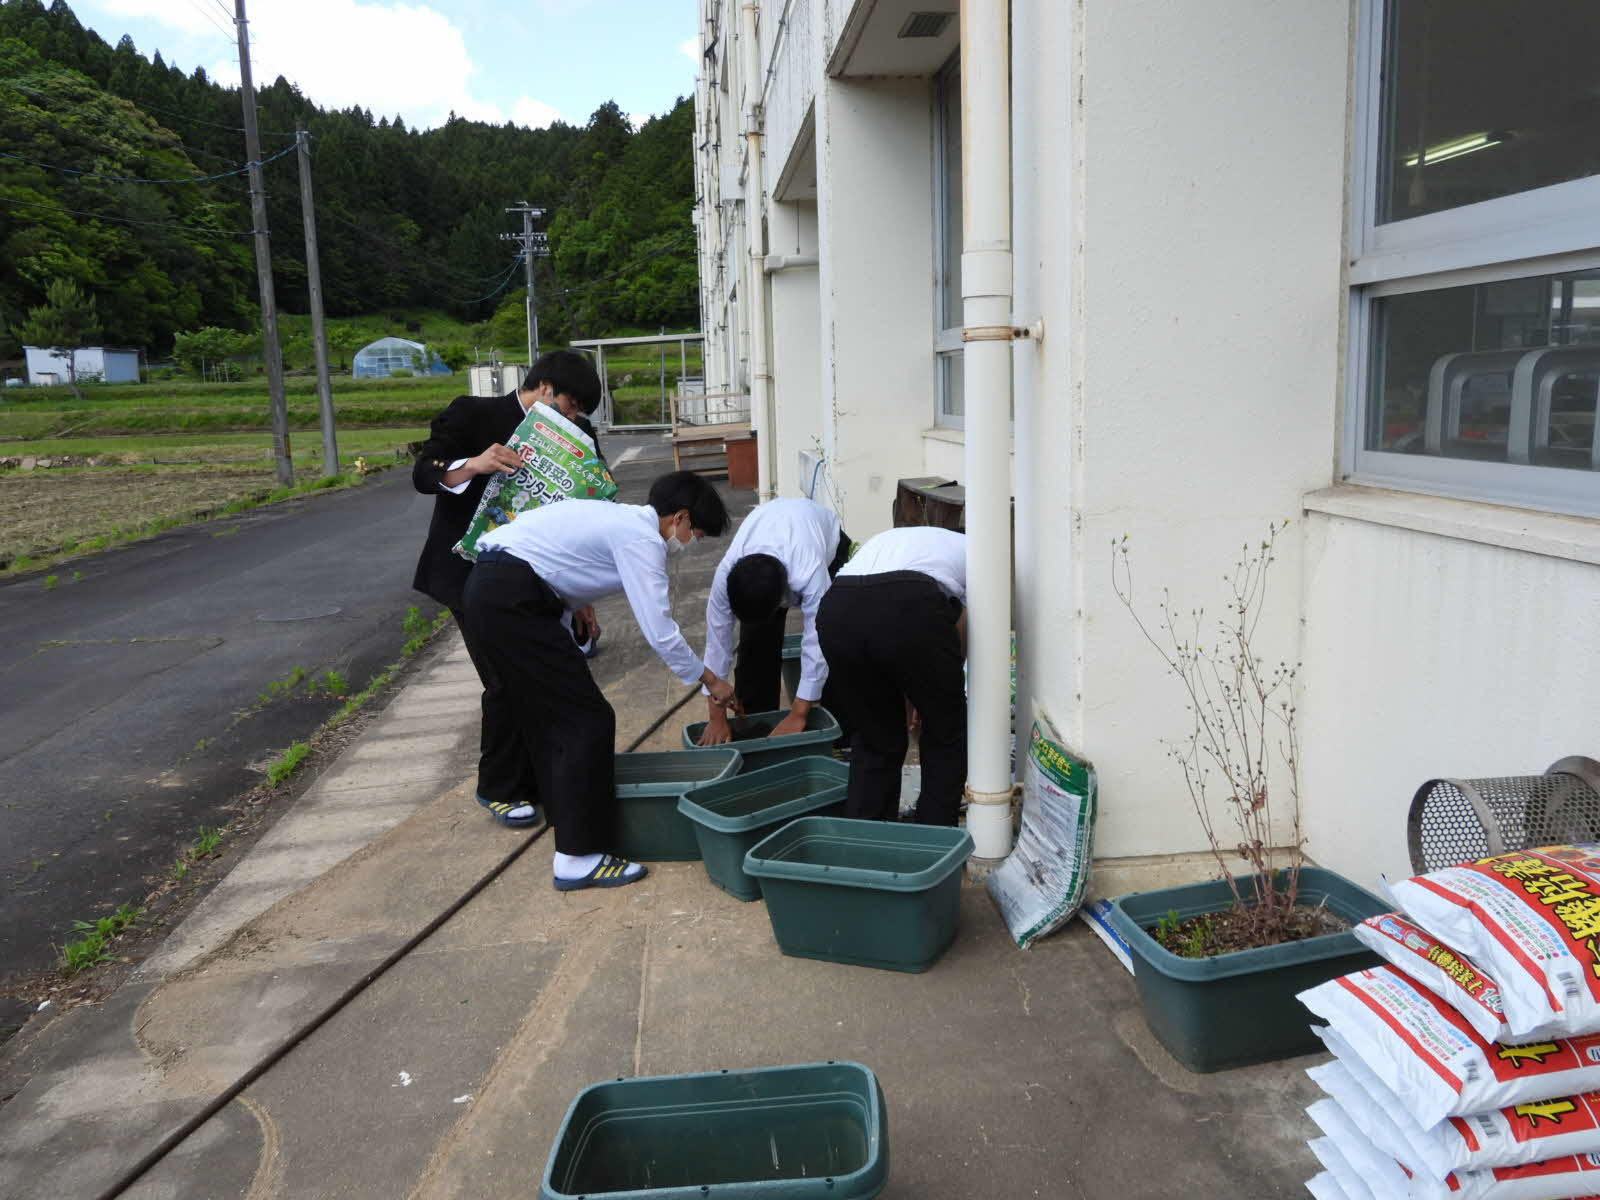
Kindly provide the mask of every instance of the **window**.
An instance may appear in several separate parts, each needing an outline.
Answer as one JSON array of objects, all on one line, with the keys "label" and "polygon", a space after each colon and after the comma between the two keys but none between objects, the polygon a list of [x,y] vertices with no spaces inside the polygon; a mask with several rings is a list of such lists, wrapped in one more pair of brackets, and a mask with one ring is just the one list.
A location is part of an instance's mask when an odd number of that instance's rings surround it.
[{"label": "window", "polygon": [[1600,516],[1600,225],[1590,216],[1600,199],[1600,90],[1592,64],[1600,59],[1600,6],[1542,0],[1364,0],[1351,240],[1351,402],[1344,447],[1345,476],[1360,482]]},{"label": "window", "polygon": [[964,424],[962,381],[962,340],[963,308],[961,284],[962,220],[961,124],[959,61],[953,57],[935,78],[934,98],[935,132],[935,345],[938,369],[936,374],[938,393],[936,424],[960,429]]}]

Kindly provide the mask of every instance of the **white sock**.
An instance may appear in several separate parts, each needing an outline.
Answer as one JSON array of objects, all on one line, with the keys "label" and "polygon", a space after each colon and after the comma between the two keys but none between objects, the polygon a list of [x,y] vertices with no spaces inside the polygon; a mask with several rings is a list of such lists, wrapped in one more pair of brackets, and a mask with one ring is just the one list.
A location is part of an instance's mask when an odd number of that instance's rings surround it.
[{"label": "white sock", "polygon": [[524,804],[512,809],[507,812],[506,817],[517,820],[524,820],[534,815],[535,810],[535,806],[528,804]]},{"label": "white sock", "polygon": [[[567,855],[560,852],[554,852],[554,874],[557,879],[569,880],[585,877],[605,861],[618,862],[624,861],[605,854],[577,855]],[[622,874],[622,878],[633,878],[642,873],[643,869],[639,864],[630,862]]]},{"label": "white sock", "polygon": [[586,855],[569,855],[558,852],[554,853],[554,876],[560,879],[578,879],[587,875],[597,867],[605,856],[599,853]]}]

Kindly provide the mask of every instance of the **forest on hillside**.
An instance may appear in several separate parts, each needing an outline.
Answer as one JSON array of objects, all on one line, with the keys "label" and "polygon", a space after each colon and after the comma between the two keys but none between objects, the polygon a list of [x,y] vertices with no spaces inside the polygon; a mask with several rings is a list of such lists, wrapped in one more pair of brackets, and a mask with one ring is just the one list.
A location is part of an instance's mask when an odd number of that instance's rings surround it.
[{"label": "forest on hillside", "polygon": [[[423,132],[363,109],[324,110],[282,78],[256,81],[277,301],[287,313],[308,311],[294,130],[310,131],[324,300],[329,316],[357,316],[426,309],[474,322],[521,300],[522,269],[499,234],[520,229],[519,218],[502,210],[525,200],[545,208],[552,256],[537,263],[541,324],[547,336],[601,336],[620,327],[694,326],[698,313],[692,209],[693,104],[688,98],[636,131],[615,103],[606,102],[581,127],[560,123],[538,130],[459,119]],[[209,327],[250,331],[259,325],[240,93],[141,53],[126,36],[114,48],[78,21],[66,0],[3,0],[0,4],[0,359],[17,354],[17,331],[54,283],[69,282],[94,301],[103,342],[166,355],[178,333]]]}]

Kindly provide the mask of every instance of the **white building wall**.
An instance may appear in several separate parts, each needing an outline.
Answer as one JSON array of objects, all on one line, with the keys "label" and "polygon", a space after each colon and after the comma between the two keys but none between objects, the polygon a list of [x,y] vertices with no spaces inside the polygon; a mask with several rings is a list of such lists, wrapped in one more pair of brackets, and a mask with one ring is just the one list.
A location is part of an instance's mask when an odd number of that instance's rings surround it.
[{"label": "white building wall", "polygon": [[923,473],[923,438],[934,396],[932,250],[932,110],[927,79],[824,80],[816,91],[815,130],[817,148],[821,385],[828,498],[853,537],[861,539],[890,526],[896,479]]},{"label": "white building wall", "polygon": [[1600,657],[1592,651],[1600,624],[1600,530],[1593,521],[1341,487],[1311,501],[1329,511],[1310,514],[1307,532],[1306,684],[1302,708],[1307,736],[1305,763],[1310,847],[1317,860],[1369,886],[1382,874],[1409,874],[1404,820],[1415,790],[1429,778],[1535,775],[1568,754],[1600,757]]},{"label": "white building wall", "polygon": [[[1339,373],[1349,7],[1320,0],[1195,5],[1177,0],[1121,0],[1084,5],[1082,36],[1080,359],[1071,376],[1045,385],[1064,396],[1081,390],[1081,442],[1069,554],[1041,556],[1039,588],[1076,597],[1080,671],[1066,654],[1036,664],[1036,693],[1092,757],[1099,768],[1102,802],[1096,852],[1113,857],[1201,849],[1204,844],[1179,774],[1158,739],[1183,737],[1188,727],[1181,693],[1110,590],[1111,543],[1128,534],[1147,622],[1163,586],[1181,607],[1222,605],[1222,579],[1244,542],[1260,540],[1269,522],[1299,515],[1301,495],[1331,480]],[[1275,661],[1298,653],[1300,608],[1297,538],[1285,538],[1257,651]],[[1019,159],[1049,147],[1018,147]]]}]

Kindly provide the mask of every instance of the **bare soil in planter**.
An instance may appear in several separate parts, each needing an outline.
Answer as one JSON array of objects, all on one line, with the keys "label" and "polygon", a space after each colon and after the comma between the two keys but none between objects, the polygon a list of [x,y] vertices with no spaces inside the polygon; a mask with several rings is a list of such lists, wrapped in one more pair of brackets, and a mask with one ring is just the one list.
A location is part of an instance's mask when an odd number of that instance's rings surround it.
[{"label": "bare soil in planter", "polygon": [[1347,931],[1352,926],[1322,904],[1314,905],[1296,905],[1274,936],[1263,936],[1251,913],[1232,908],[1199,916],[1174,924],[1165,919],[1149,933],[1163,948],[1180,957],[1197,959],[1246,950],[1301,941],[1309,938]]}]

